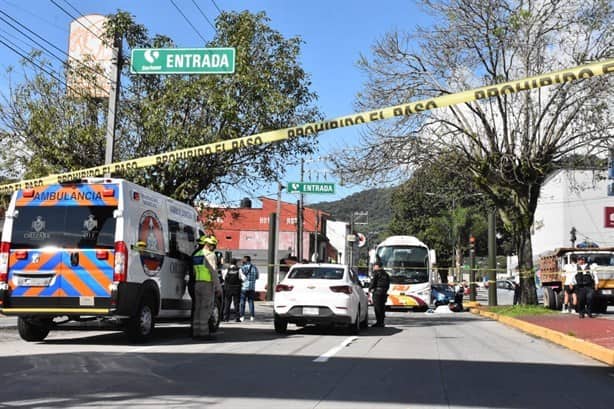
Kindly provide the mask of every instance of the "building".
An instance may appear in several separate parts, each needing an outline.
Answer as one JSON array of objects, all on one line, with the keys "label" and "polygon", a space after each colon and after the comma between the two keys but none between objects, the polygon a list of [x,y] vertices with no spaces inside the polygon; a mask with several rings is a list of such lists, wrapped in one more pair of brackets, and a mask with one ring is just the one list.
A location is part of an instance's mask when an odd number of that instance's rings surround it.
[{"label": "building", "polygon": [[[258,292],[265,292],[267,283],[269,240],[270,220],[271,214],[277,212],[277,200],[261,197],[262,208],[252,208],[250,199],[242,199],[240,208],[218,208],[205,210],[202,217],[210,219],[213,215],[213,232],[218,240],[218,250],[223,253],[225,263],[231,258],[240,258],[249,255],[261,274],[256,287]],[[299,252],[299,238],[297,232],[297,204],[280,201],[278,256],[279,260],[290,256],[302,257],[311,261],[327,261],[331,259],[337,259],[337,250],[331,246],[325,234],[329,214],[320,210],[306,207],[303,208],[303,230],[301,248]]]},{"label": "building", "polygon": [[575,245],[585,245],[594,243],[601,247],[614,247],[614,196],[608,195],[611,182],[606,171],[576,170],[561,170],[552,174],[545,182],[542,187],[535,214],[532,236],[533,256],[537,257],[547,251],[560,247],[571,245],[571,230],[575,229]]}]

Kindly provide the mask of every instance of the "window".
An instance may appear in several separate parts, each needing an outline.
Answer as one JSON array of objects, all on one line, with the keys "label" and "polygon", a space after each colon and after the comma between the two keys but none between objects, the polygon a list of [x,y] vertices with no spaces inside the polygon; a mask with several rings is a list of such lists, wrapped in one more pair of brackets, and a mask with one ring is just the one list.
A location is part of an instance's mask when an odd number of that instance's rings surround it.
[{"label": "window", "polygon": [[48,246],[55,246],[63,248],[114,248],[116,222],[112,212],[117,208],[109,206],[35,206],[29,207],[17,207],[18,214],[14,222],[11,243],[11,247],[15,249],[24,248],[38,248]]},{"label": "window", "polygon": [[293,279],[317,279],[338,280],[343,278],[344,272],[343,268],[310,267],[309,267],[299,267],[294,269],[289,273],[288,278]]},{"label": "window", "polygon": [[169,219],[168,223],[169,227],[169,256],[173,258],[182,259],[189,258],[196,247],[195,242],[195,233],[193,227],[173,220]]}]

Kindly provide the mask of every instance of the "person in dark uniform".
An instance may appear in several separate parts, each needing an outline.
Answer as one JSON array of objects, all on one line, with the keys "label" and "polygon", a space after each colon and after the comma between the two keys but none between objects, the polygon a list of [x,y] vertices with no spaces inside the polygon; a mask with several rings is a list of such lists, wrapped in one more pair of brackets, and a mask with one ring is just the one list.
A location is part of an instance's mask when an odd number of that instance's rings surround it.
[{"label": "person in dark uniform", "polygon": [[577,267],[578,271],[575,276],[573,282],[577,292],[577,307],[579,315],[579,318],[584,318],[586,313],[590,319],[594,317],[592,310],[593,302],[597,280],[586,263],[585,257],[579,256],[577,260]]},{"label": "person in dark uniform", "polygon": [[376,261],[373,266],[373,275],[369,286],[369,290],[372,295],[376,319],[376,323],[371,326],[374,327],[384,327],[385,311],[385,306],[387,298],[387,294],[390,284],[390,278],[387,272],[382,267],[381,261]]},{"label": "person in dark uniform", "polygon": [[240,322],[240,299],[242,284],[244,278],[243,274],[238,266],[238,259],[233,258],[225,274],[224,281],[224,296],[223,319],[227,323],[230,319],[230,310],[231,302],[234,306],[235,316],[235,321]]}]

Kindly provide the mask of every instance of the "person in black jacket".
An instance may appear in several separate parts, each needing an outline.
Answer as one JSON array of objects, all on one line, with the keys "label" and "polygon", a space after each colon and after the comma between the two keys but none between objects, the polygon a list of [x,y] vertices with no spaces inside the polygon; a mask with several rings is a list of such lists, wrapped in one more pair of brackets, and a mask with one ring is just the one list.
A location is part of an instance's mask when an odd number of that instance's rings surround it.
[{"label": "person in black jacket", "polygon": [[577,267],[578,271],[574,277],[572,282],[577,292],[577,307],[579,315],[579,318],[584,318],[586,313],[590,318],[594,318],[592,311],[594,295],[597,287],[598,279],[593,273],[590,268],[586,263],[585,257],[579,255],[577,262]]},{"label": "person in black jacket", "polygon": [[376,323],[371,326],[374,327],[384,327],[385,311],[385,306],[387,298],[387,294],[390,284],[390,278],[387,272],[382,268],[382,264],[380,261],[376,261],[373,266],[373,275],[369,287],[369,289],[372,295],[376,319]]},{"label": "person in black jacket", "polygon": [[241,290],[243,279],[243,275],[238,265],[238,259],[233,258],[225,274],[224,281],[224,296],[223,317],[223,321],[228,322],[230,319],[230,306],[232,302],[234,305],[235,321],[240,322],[240,308],[239,310]]}]

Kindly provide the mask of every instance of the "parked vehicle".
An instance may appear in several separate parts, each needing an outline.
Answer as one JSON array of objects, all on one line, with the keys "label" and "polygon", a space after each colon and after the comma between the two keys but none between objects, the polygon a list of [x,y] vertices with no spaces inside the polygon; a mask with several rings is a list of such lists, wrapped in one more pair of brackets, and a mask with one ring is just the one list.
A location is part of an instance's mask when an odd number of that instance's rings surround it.
[{"label": "parked vehicle", "polygon": [[431,284],[431,303],[436,307],[440,305],[447,305],[452,302],[454,302],[455,296],[455,292],[454,287],[448,284]]},{"label": "parked vehicle", "polygon": [[571,257],[584,256],[592,271],[596,273],[599,279],[598,288],[594,302],[594,310],[601,313],[606,312],[608,305],[614,305],[614,247],[602,248],[583,248],[578,247],[574,248],[559,248],[540,257],[539,262],[540,269],[539,276],[543,290],[543,303],[546,308],[561,310],[564,296],[562,289],[563,277],[563,269],[566,264],[571,263]]},{"label": "parked vehicle", "polygon": [[358,333],[361,328],[367,328],[368,314],[367,297],[355,271],[346,265],[334,264],[317,264],[297,264],[292,266],[286,276],[275,288],[274,307],[274,328],[277,333],[286,333],[288,323],[304,326],[309,324],[345,326],[354,333]]},{"label": "parked vehicle", "polygon": [[[151,336],[157,318],[190,318],[191,300],[186,290],[192,253],[195,249],[198,232],[197,211],[190,206],[122,179],[86,179],[76,183],[57,184],[20,190],[13,194],[6,215],[0,250],[0,312],[18,317],[18,332],[25,341],[42,341],[52,329],[61,328],[61,322],[99,319],[115,321],[123,325],[131,339],[141,341]],[[214,331],[217,327],[219,316],[210,323]]]},{"label": "parked vehicle", "polygon": [[376,258],[383,263],[383,268],[390,276],[391,285],[388,292],[387,307],[394,307],[411,308],[421,310],[426,310],[431,300],[432,266],[434,259],[434,251],[430,250],[424,243],[412,236],[390,236],[383,241],[376,247]]}]

